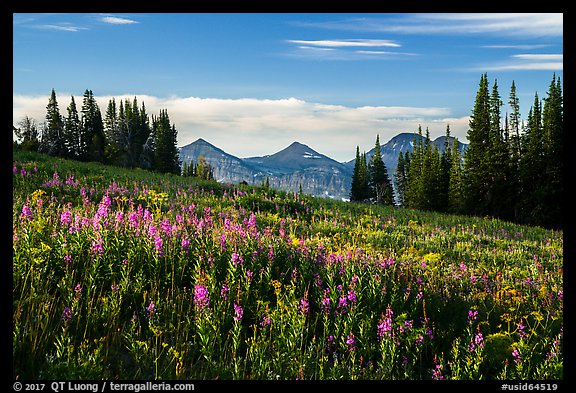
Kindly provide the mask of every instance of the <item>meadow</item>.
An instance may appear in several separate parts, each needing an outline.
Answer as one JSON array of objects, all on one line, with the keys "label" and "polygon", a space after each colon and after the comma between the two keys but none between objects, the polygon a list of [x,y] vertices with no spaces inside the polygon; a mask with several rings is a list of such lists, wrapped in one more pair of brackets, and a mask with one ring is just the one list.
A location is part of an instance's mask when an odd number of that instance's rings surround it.
[{"label": "meadow", "polygon": [[205,182],[195,179],[65,160],[29,152],[13,151],[13,332],[13,379],[157,379],[344,380],[367,379],[392,380],[561,380],[563,376],[563,232],[514,224],[494,219],[451,215],[323,199],[261,187]]}]

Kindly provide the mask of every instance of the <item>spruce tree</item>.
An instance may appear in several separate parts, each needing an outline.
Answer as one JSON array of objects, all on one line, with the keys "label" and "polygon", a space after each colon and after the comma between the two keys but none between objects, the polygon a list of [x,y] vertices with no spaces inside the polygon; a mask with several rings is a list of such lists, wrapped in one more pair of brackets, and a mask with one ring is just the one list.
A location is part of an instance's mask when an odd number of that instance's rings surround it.
[{"label": "spruce tree", "polygon": [[82,127],[81,123],[75,102],[74,96],[72,96],[70,103],[67,109],[67,115],[64,126],[64,141],[67,151],[67,157],[77,160],[81,160],[85,158],[82,142],[82,133],[81,129]]},{"label": "spruce tree", "polygon": [[455,138],[452,145],[451,158],[448,192],[448,211],[452,213],[462,213],[464,210],[464,195],[462,169],[462,161],[457,138]]},{"label": "spruce tree", "polygon": [[86,89],[83,96],[82,115],[82,139],[81,143],[83,152],[82,154],[87,159],[91,161],[104,162],[106,158],[104,154],[106,145],[106,138],[104,132],[103,122],[100,110],[91,90]]},{"label": "spruce tree", "polygon": [[370,196],[375,197],[376,203],[381,204],[390,205],[394,205],[393,196],[393,188],[385,165],[381,156],[381,148],[379,140],[379,135],[377,135],[374,152],[370,160],[368,167],[368,173]]},{"label": "spruce tree", "polygon": [[64,134],[64,122],[60,113],[55,91],[53,88],[49,99],[47,107],[46,119],[39,148],[39,151],[54,156],[59,156],[63,157],[68,153],[64,141],[65,141]]},{"label": "spruce tree", "polygon": [[19,147],[25,150],[33,151],[37,151],[40,143],[39,138],[39,130],[36,124],[35,120],[26,115],[23,119],[18,122],[18,127],[13,127],[14,132],[19,140]]},{"label": "spruce tree", "polygon": [[395,174],[396,186],[396,192],[398,204],[399,206],[404,207],[406,206],[405,202],[405,198],[406,190],[408,182],[408,176],[410,161],[410,154],[408,150],[404,152],[400,151],[398,159],[398,162]]},{"label": "spruce tree", "polygon": [[154,169],[159,172],[164,173],[172,173],[179,174],[180,170],[178,150],[176,145],[177,141],[177,133],[175,126],[171,125],[167,110],[161,110],[159,115],[157,118],[153,118],[153,130],[155,138],[154,144],[155,148],[154,153]]},{"label": "spruce tree", "polygon": [[465,206],[467,213],[475,215],[484,215],[488,210],[489,202],[491,198],[490,192],[491,176],[490,172],[491,132],[490,101],[487,74],[482,74],[472,114],[469,123],[469,128],[467,132],[467,137],[469,145],[465,153],[464,168],[464,183],[465,187],[464,192]]},{"label": "spruce tree", "polygon": [[350,200],[353,202],[361,200],[360,189],[360,161],[361,157],[360,155],[359,146],[357,146],[356,152],[356,156],[354,164],[354,168],[352,177],[351,181]]}]

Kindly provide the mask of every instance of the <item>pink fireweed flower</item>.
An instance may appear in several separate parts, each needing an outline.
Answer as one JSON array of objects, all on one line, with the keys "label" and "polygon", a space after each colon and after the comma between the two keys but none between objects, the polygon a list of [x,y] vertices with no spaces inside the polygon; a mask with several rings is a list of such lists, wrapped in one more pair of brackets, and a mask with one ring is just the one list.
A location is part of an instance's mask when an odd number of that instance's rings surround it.
[{"label": "pink fireweed flower", "polygon": [[470,324],[478,318],[478,311],[469,310],[468,315],[468,323]]},{"label": "pink fireweed flower", "polygon": [[190,244],[190,240],[189,239],[185,237],[186,238],[182,238],[181,243],[181,248],[186,251],[188,250]]},{"label": "pink fireweed flower", "polygon": [[243,260],[242,256],[237,253],[233,253],[231,257],[231,260],[234,266],[242,265],[244,261]]},{"label": "pink fireweed flower", "polygon": [[307,298],[308,297],[305,297],[301,298],[299,306],[299,313],[302,314],[308,314],[309,310],[309,302]]},{"label": "pink fireweed flower", "polygon": [[353,351],[356,350],[355,343],[355,338],[353,333],[352,332],[347,336],[346,343],[347,345],[348,343],[348,349],[349,351]]},{"label": "pink fireweed flower", "polygon": [[194,294],[194,303],[196,308],[200,310],[204,310],[209,307],[210,301],[209,297],[209,293],[206,287],[202,285],[198,284],[195,285]]},{"label": "pink fireweed flower", "polygon": [[158,235],[157,234],[154,238],[154,246],[156,251],[160,257],[164,256],[163,246],[163,242],[162,238]]},{"label": "pink fireweed flower", "polygon": [[514,363],[517,364],[521,363],[522,361],[522,357],[520,353],[516,347],[512,352],[512,356],[514,357]]},{"label": "pink fireweed flower", "polygon": [[147,314],[146,315],[148,319],[152,318],[155,312],[155,305],[152,301],[146,309]]},{"label": "pink fireweed flower", "polygon": [[392,335],[392,321],[393,313],[392,308],[388,307],[385,315],[382,319],[380,323],[377,327],[377,333],[379,340],[383,339],[386,334],[389,337],[393,336]]},{"label": "pink fireweed flower", "polygon": [[243,316],[243,308],[239,305],[235,303],[234,302],[233,308],[234,306],[234,320],[237,321],[241,321],[241,320]]},{"label": "pink fireweed flower", "polygon": [[21,219],[28,220],[33,220],[33,214],[30,208],[25,204],[22,209],[21,216],[20,214]]},{"label": "pink fireweed flower", "polygon": [[432,378],[435,380],[444,380],[444,376],[442,374],[443,367],[442,365],[439,361],[436,354],[434,357],[433,362],[435,366],[432,372]]},{"label": "pink fireweed flower", "polygon": [[67,226],[71,224],[72,220],[72,214],[69,210],[65,210],[67,211],[62,212],[60,216],[60,224],[63,226]]},{"label": "pink fireweed flower", "polygon": [[95,256],[100,256],[104,254],[104,249],[102,244],[102,240],[103,239],[99,238],[96,240],[92,241],[92,251]]},{"label": "pink fireweed flower", "polygon": [[271,317],[264,314],[262,316],[262,321],[260,322],[260,326],[263,327],[270,326],[271,324]]},{"label": "pink fireweed flower", "polygon": [[228,298],[228,293],[230,290],[229,286],[223,285],[221,289],[220,296],[225,300],[229,299]]},{"label": "pink fireweed flower", "polygon": [[65,325],[69,325],[67,324],[71,321],[73,314],[72,310],[70,307],[66,306],[63,311],[62,318],[61,318]]}]

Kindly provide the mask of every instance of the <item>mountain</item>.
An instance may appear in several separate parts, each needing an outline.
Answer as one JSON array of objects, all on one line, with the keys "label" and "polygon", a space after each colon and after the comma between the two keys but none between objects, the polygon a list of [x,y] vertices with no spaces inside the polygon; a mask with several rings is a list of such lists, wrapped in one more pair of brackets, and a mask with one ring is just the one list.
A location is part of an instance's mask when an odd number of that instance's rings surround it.
[{"label": "mountain", "polygon": [[198,140],[186,146],[180,148],[180,161],[197,161],[199,156],[203,156],[213,169],[215,179],[222,182],[240,183],[245,180],[248,184],[261,185],[267,178],[271,187],[288,191],[298,192],[301,186],[303,192],[311,195],[342,199],[348,199],[352,173],[346,165],[330,158],[299,142],[295,142],[286,148],[274,154],[260,157],[238,158],[225,152],[202,139]]},{"label": "mountain", "polygon": [[[386,143],[381,146],[381,155],[387,169],[389,175],[392,179],[397,167],[399,153],[401,152],[405,153],[407,151],[413,153],[415,137],[417,138],[419,134],[405,132],[397,135],[392,138]],[[436,145],[440,153],[443,153],[445,149],[446,136],[441,136],[432,141],[432,147]],[[373,155],[375,148],[373,148],[366,153],[367,163]],[[355,162],[355,159],[347,162],[345,165],[353,170]],[[460,151],[463,153],[468,145],[458,142]],[[451,143],[456,139],[454,137],[450,137]],[[423,144],[426,137],[422,136]]]},{"label": "mountain", "polygon": [[[227,153],[201,138],[194,142],[180,148],[180,162],[198,161],[198,157],[203,156],[213,169],[214,176],[217,181],[235,183],[245,182],[254,185],[261,185],[267,178],[271,187],[287,191],[298,192],[301,186],[303,193],[319,196],[345,200],[349,199],[351,183],[355,160],[342,163],[324,155],[304,144],[297,142],[274,154],[258,157],[239,158]],[[415,133],[400,133],[381,146],[381,155],[393,182],[399,154],[406,151],[413,152]],[[444,152],[446,136],[441,136],[431,142],[438,146],[440,152]],[[366,153],[368,162],[374,153],[373,149]],[[466,149],[467,145],[459,142],[459,147],[462,152]],[[356,150],[351,148],[351,155]]]}]

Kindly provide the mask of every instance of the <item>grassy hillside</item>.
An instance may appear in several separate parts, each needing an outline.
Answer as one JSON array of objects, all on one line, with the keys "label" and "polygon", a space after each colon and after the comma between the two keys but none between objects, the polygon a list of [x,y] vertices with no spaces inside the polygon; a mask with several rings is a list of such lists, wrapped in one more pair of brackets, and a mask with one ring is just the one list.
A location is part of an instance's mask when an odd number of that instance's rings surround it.
[{"label": "grassy hillside", "polygon": [[194,179],[57,159],[37,154],[14,151],[13,178],[13,377],[20,379],[524,379],[562,379],[563,367],[563,233],[499,221],[333,201],[245,186],[200,182]]}]

